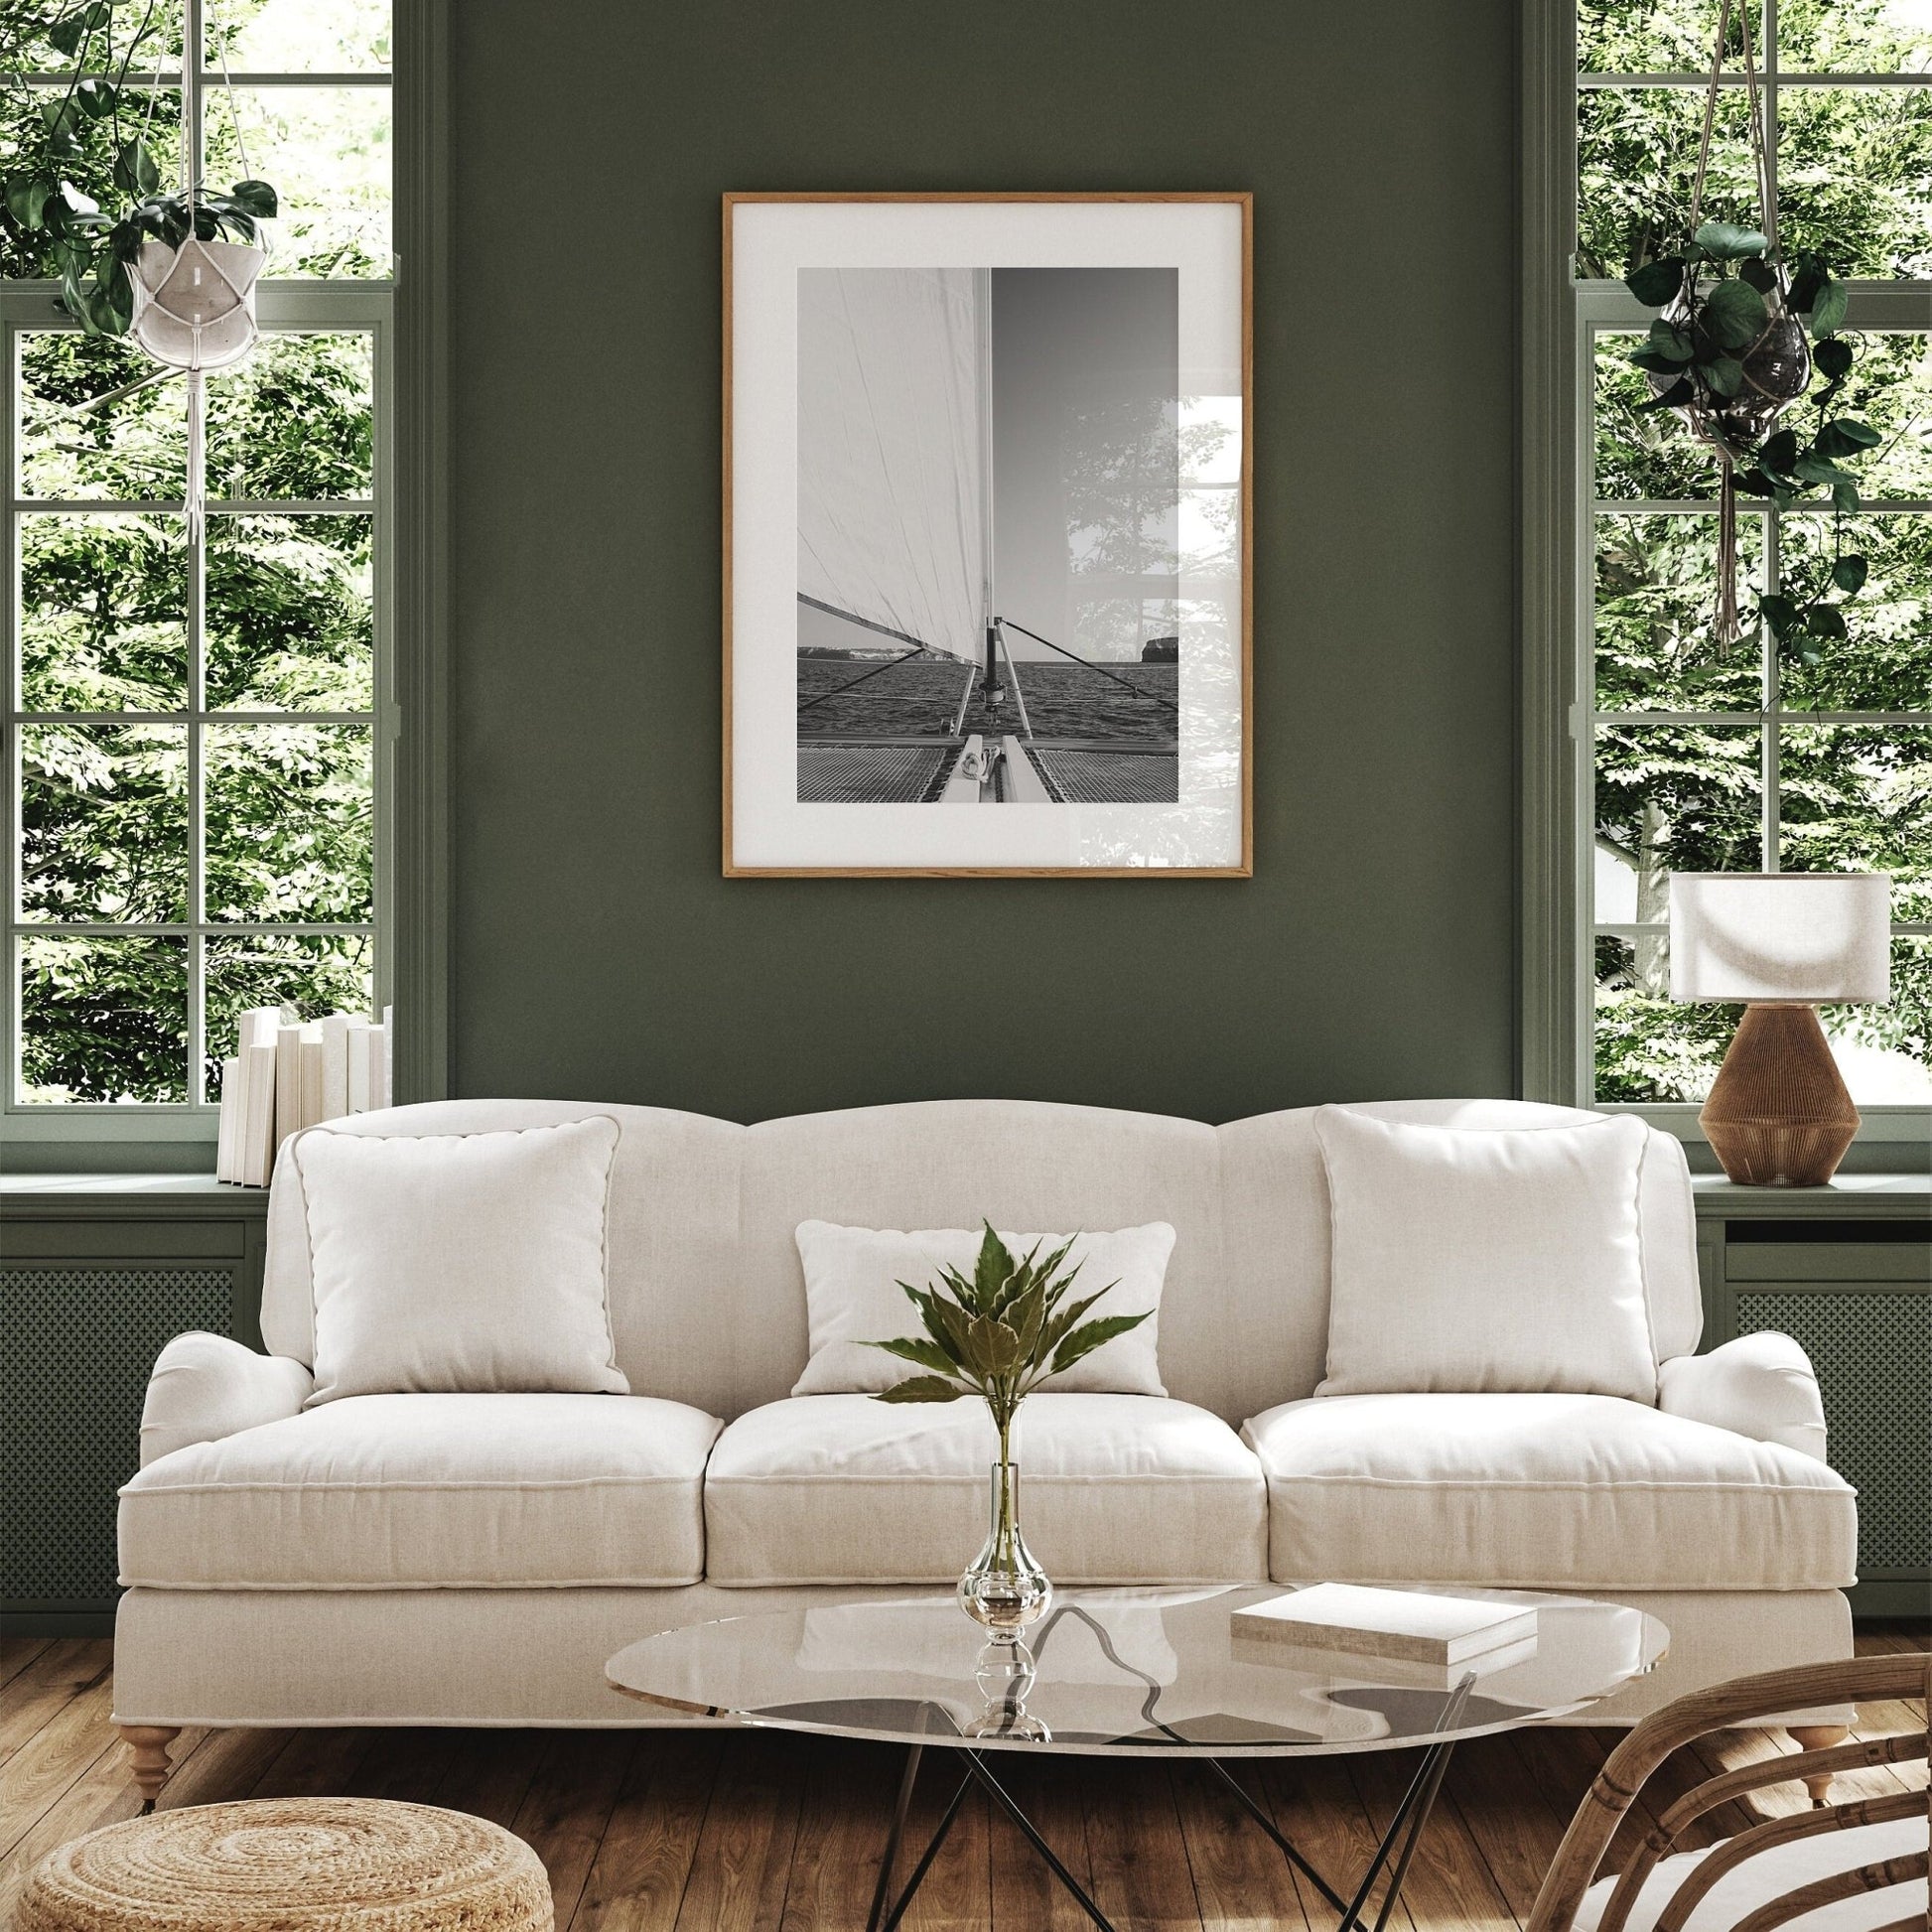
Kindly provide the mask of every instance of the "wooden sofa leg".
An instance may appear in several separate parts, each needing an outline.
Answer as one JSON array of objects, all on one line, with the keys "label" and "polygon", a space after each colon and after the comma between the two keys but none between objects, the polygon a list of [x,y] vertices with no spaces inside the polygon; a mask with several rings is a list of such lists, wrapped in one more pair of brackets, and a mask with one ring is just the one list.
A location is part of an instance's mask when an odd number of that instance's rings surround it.
[{"label": "wooden sofa leg", "polygon": [[[1789,1725],[1789,1734],[1800,1750],[1828,1749],[1846,1740],[1850,1734],[1849,1726],[1834,1725]],[[1827,1773],[1805,1777],[1804,1781],[1814,1807],[1829,1805],[1833,1774]]]},{"label": "wooden sofa leg", "polygon": [[118,1727],[130,1750],[134,1777],[143,1799],[142,1814],[151,1812],[170,1771],[169,1746],[179,1734],[180,1726],[124,1725]]}]

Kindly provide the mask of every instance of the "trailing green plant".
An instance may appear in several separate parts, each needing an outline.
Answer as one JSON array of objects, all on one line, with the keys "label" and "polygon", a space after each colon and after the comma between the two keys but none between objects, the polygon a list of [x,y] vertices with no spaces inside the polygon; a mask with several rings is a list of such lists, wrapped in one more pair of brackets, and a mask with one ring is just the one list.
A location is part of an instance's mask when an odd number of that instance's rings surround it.
[{"label": "trailing green plant", "polygon": [[[1787,656],[1816,664],[1824,641],[1847,636],[1846,621],[1834,597],[1855,598],[1867,580],[1867,558],[1844,547],[1845,517],[1862,507],[1857,475],[1848,466],[1882,440],[1867,423],[1836,410],[1857,361],[1853,343],[1839,334],[1847,313],[1847,289],[1817,252],[1800,252],[1788,274],[1764,232],[1714,219],[1701,224],[1685,251],[1644,262],[1624,279],[1638,301],[1661,312],[1628,359],[1649,376],[1654,395],[1639,410],[1677,410],[1703,438],[1718,445],[1739,490],[1786,507],[1820,489],[1828,491],[1835,511],[1832,551],[1809,568],[1787,569],[1781,590],[1759,595],[1758,613]],[[1782,408],[1807,401],[1814,415],[1808,432],[1772,425]]]},{"label": "trailing green plant", "polygon": [[[41,104],[42,150],[39,158],[7,175],[0,189],[7,214],[22,233],[46,235],[48,261],[62,283],[61,306],[90,334],[124,336],[133,323],[134,291],[130,266],[147,240],[178,247],[191,236],[258,243],[260,222],[278,213],[278,194],[265,180],[239,180],[223,195],[194,181],[174,192],[161,192],[161,169],[146,139],[154,95],[127,83],[137,54],[155,36],[155,0],[86,0],[56,17],[44,36],[72,66],[74,76],[61,97]],[[109,213],[68,177],[72,162],[103,136],[111,152],[111,180],[125,199],[118,213]],[[130,11],[136,3],[145,9],[116,56],[116,9]]]},{"label": "trailing green plant", "polygon": [[1148,1313],[1083,1318],[1118,1282],[1089,1295],[1069,1300],[1082,1263],[1064,1266],[1074,1238],[1041,1257],[1039,1242],[1023,1258],[1015,1258],[988,1222],[971,1279],[951,1267],[941,1268],[937,1285],[925,1289],[898,1283],[919,1313],[925,1335],[870,1343],[927,1372],[901,1381],[875,1398],[888,1403],[939,1403],[977,1394],[986,1401],[999,1435],[1001,1463],[1009,1462],[1011,1430],[1023,1400],[1044,1381],[1148,1318]]}]

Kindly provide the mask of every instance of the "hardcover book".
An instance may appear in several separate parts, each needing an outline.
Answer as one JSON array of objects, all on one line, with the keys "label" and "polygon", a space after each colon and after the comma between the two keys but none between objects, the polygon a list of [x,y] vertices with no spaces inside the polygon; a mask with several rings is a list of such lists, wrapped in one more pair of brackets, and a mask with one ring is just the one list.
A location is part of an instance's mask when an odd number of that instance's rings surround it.
[{"label": "hardcover book", "polygon": [[1298,1646],[1438,1665],[1456,1664],[1534,1636],[1538,1622],[1535,1609],[1478,1598],[1323,1583],[1268,1599],[1231,1614],[1233,1635],[1254,1642]]}]

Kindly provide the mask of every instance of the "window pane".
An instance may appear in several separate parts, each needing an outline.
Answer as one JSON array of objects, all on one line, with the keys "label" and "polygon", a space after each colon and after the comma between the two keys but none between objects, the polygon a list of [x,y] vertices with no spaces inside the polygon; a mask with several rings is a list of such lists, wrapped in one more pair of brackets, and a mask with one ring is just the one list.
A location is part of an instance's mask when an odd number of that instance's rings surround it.
[{"label": "window pane", "polygon": [[46,514],[20,518],[20,643],[22,708],[46,711],[181,710],[187,705],[187,557],[185,519],[171,515]]},{"label": "window pane", "polygon": [[[1781,695],[1786,707],[1865,711],[1932,709],[1932,516],[1866,514],[1845,520],[1843,549],[1867,557],[1869,574],[1863,592],[1843,607],[1849,632],[1847,639],[1824,642],[1816,665],[1787,661],[1781,671]],[[1782,560],[1786,580],[1821,584],[1835,551],[1833,518],[1793,515],[1783,521]]]},{"label": "window pane", "polygon": [[1601,497],[1663,501],[1715,500],[1719,492],[1719,474],[1708,448],[1694,440],[1672,411],[1639,411],[1651,395],[1646,376],[1627,361],[1628,352],[1643,340],[1635,334],[1604,334],[1597,337],[1594,366],[1594,428],[1596,490]]},{"label": "window pane", "polygon": [[212,514],[207,525],[206,593],[207,690],[209,710],[366,711],[372,708],[372,519],[365,515],[237,516]]},{"label": "window pane", "polygon": [[[1581,276],[1619,278],[1636,262],[1668,251],[1687,235],[1704,104],[1702,92],[1684,88],[1585,90],[1580,97],[1579,150],[1580,188],[1578,272]],[[1723,92],[1704,200],[1704,216],[1756,222],[1755,193],[1747,143],[1743,92],[1734,88]]]},{"label": "window pane", "polygon": [[[1596,519],[1595,598],[1596,704],[1603,710],[1661,709],[1691,711],[1757,708],[1763,699],[1761,663],[1754,624],[1742,640],[1719,643],[1714,630],[1718,532],[1716,516],[1700,515],[1601,516]],[[1748,613],[1755,587],[1761,582],[1762,518],[1741,517],[1737,536],[1739,604]]]},{"label": "window pane", "polygon": [[118,402],[77,414],[77,407],[155,371],[150,359],[126,342],[68,332],[28,334],[21,339],[20,487],[23,495],[50,499],[180,500],[185,490],[186,421],[185,391],[180,379],[161,380]]},{"label": "window pane", "polygon": [[1781,0],[1778,17],[1779,65],[1784,71],[1857,71],[1876,73],[1932,70],[1932,7],[1924,0],[1863,0],[1863,4],[1849,6],[1842,0]]},{"label": "window pane", "polygon": [[1825,1007],[1819,1014],[1855,1102],[1860,1106],[1932,1103],[1932,938],[1910,937],[1893,940],[1890,1002],[1883,1005]]},{"label": "window pane", "polygon": [[[1932,500],[1932,336],[1916,334],[1861,334],[1851,337],[1858,357],[1838,407],[1865,419],[1885,440],[1855,464],[1865,501],[1887,498]],[[1805,411],[1794,413],[1793,424],[1803,424]]]},{"label": "window pane", "polygon": [[1890,86],[1870,88],[1790,88],[1780,94],[1778,160],[1781,240],[1787,250],[1817,249],[1841,275],[1883,277],[1932,275],[1932,88]]},{"label": "window pane", "polygon": [[1595,920],[1599,923],[1650,922],[1667,917],[1669,874],[1675,871],[1754,871],[1760,868],[1760,733],[1754,728],[1685,728],[1619,724],[1598,726],[1595,774],[1597,876]]},{"label": "window pane", "polygon": [[178,938],[30,935],[20,939],[21,1098],[31,1102],[127,1103],[185,1103],[188,1097],[188,941]]},{"label": "window pane", "polygon": [[371,918],[371,733],[367,727],[300,725],[208,727],[205,739],[207,904],[211,921],[361,923]]},{"label": "window pane", "polygon": [[386,278],[392,273],[390,95],[388,87],[240,87],[231,99],[225,88],[207,95],[206,129],[208,179],[225,184],[246,175],[271,182],[279,195],[280,213],[270,229],[270,277]]},{"label": "window pane", "polygon": [[205,0],[207,66],[217,68],[224,53],[230,72],[344,72],[388,69],[391,64],[391,8],[387,0]]},{"label": "window pane", "polygon": [[222,1059],[235,1051],[240,1014],[255,1008],[286,1004],[294,1006],[306,1020],[341,1011],[366,1016],[371,1009],[372,940],[361,935],[248,934],[214,936],[207,942],[205,991],[207,1055],[207,1079],[210,1099],[218,1098]]},{"label": "window pane", "polygon": [[1635,939],[1598,934],[1595,940],[1595,1101],[1602,1102],[1703,1101],[1732,1036],[1740,1009],[1730,1005],[1674,1003],[1669,997],[1668,938],[1663,930]]},{"label": "window pane", "polygon": [[372,340],[365,332],[339,334],[278,334],[264,337],[246,365],[208,385],[207,482],[210,499],[366,499],[372,494],[373,427]]},{"label": "window pane", "polygon": [[[1603,73],[1708,71],[1716,29],[1716,15],[1709,0],[1581,0],[1578,11],[1579,65],[1582,72]],[[1761,8],[1750,13],[1753,52],[1761,60]],[[1742,48],[1737,18],[1742,9],[1733,8],[1729,47],[1733,54]]]},{"label": "window pane", "polygon": [[1892,913],[1898,920],[1932,921],[1932,728],[1787,725],[1781,749],[1781,863],[1789,871],[1884,871],[1893,875]]},{"label": "window pane", "polygon": [[26,918],[119,923],[183,921],[188,915],[188,731],[179,725],[69,726],[28,726],[19,733],[21,767],[22,913]]},{"label": "window pane", "polygon": [[[42,0],[26,0],[26,4],[13,4],[0,11],[0,26],[5,28],[4,50],[8,66],[26,72],[69,72],[74,69],[75,59],[56,48],[46,35],[71,8]],[[158,66],[179,67],[183,36],[182,0],[156,0],[136,57],[141,69],[151,71]],[[96,33],[76,52],[85,71],[98,71],[120,66],[133,33],[149,10],[144,2],[140,7],[117,6],[111,25],[111,44]]]}]

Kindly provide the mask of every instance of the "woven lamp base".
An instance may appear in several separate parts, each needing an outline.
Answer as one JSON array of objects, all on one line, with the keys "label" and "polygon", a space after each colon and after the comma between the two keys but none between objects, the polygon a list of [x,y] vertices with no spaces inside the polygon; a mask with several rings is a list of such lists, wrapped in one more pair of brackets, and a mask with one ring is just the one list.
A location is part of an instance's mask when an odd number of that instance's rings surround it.
[{"label": "woven lamp base", "polygon": [[1833,1057],[1815,1009],[1809,1005],[1754,1003],[1747,1006],[1714,1086],[1698,1118],[1727,1176],[1734,1182],[1756,1185],[1818,1186],[1828,1183],[1857,1133],[1861,1119]]},{"label": "woven lamp base", "polygon": [[15,1908],[12,1932],[553,1932],[554,1912],[544,1865],[527,1844],[488,1821],[443,1809],[379,1800],[307,1798],[245,1801],[158,1812],[98,1830],[51,1854],[30,1873]]}]

